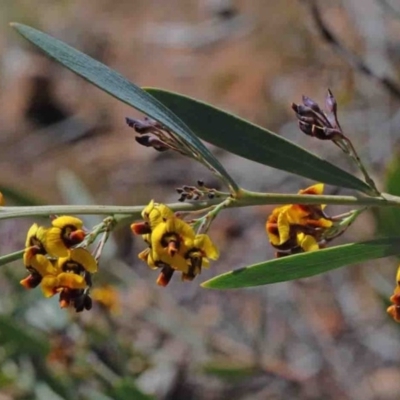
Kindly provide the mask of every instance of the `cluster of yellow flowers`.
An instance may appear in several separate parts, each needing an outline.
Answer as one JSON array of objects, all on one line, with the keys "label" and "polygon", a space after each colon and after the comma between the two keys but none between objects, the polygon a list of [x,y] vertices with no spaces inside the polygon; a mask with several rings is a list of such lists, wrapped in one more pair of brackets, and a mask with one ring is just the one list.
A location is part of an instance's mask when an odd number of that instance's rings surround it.
[{"label": "cluster of yellow flowers", "polygon": [[192,226],[174,214],[172,210],[165,205],[156,203],[152,200],[142,212],[143,222],[135,223],[130,226],[134,234],[141,235],[148,247],[139,254],[139,258],[145,262],[150,268],[155,269],[161,268],[161,272],[158,278],[157,283],[162,286],[166,286],[169,282],[174,272],[179,270],[182,274],[182,280],[193,280],[195,276],[201,273],[201,268],[209,266],[209,259],[216,260],[220,256],[218,251],[207,234],[196,234]]},{"label": "cluster of yellow flowers", "polygon": [[[277,257],[293,254],[305,251],[310,251],[317,250],[325,244],[323,236],[327,229],[332,228],[333,222],[323,213],[325,205],[307,205],[292,204],[276,207],[268,218],[266,224],[266,229],[270,242],[277,250]],[[317,195],[321,195],[324,189],[324,185],[320,183],[299,191],[298,194]]]},{"label": "cluster of yellow flowers", "polygon": [[30,274],[19,283],[28,289],[35,288],[40,284],[45,297],[50,297],[58,293],[61,308],[73,306],[77,312],[91,309],[92,301],[89,295],[89,289],[91,285],[91,275],[97,271],[97,262],[91,253],[83,247],[76,247],[85,239],[85,233],[83,229],[83,223],[80,219],[70,216],[60,216],[52,221],[52,227],[44,227],[34,223],[29,230],[27,235],[23,259],[26,268]]}]

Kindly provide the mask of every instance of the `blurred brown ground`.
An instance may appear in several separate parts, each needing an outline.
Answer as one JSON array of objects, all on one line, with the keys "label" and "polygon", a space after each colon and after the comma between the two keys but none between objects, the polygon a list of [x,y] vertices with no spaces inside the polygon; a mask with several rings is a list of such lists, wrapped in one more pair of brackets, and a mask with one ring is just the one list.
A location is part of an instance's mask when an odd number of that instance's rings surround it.
[{"label": "blurred brown ground", "polygon": [[[338,56],[318,35],[305,2],[290,0],[276,2],[264,0],[221,2],[226,8],[216,8],[217,1],[151,0],[121,1],[97,0],[28,1],[4,0],[0,3],[0,100],[0,183],[32,194],[50,204],[69,203],[60,189],[60,170],[71,170],[82,180],[98,204],[138,205],[147,203],[152,198],[162,202],[176,201],[175,187],[201,180],[216,186],[214,178],[200,166],[175,154],[159,154],[135,144],[133,131],[125,125],[125,117],[141,115],[40,55],[8,26],[8,21],[22,22],[45,31],[109,65],[140,86],[161,87],[210,102],[290,138],[344,168],[355,171],[333,145],[312,140],[298,132],[290,104],[301,100],[302,93],[322,102],[328,86],[338,98],[340,119],[381,186],[385,166],[397,144],[397,100],[386,93],[378,83],[361,75]],[[101,266],[118,281],[123,302],[123,315],[113,318],[120,336],[151,358],[151,366],[140,368],[139,387],[164,399],[398,399],[400,390],[400,337],[398,328],[387,318],[382,298],[391,295],[395,261],[384,259],[365,266],[339,270],[322,276],[250,290],[215,292],[199,289],[199,282],[216,274],[274,257],[263,228],[270,206],[220,214],[210,234],[221,249],[222,258],[192,284],[174,281],[165,289],[155,287],[156,274],[138,262],[136,255],[144,245],[132,239],[127,229],[116,233],[118,251]],[[375,1],[353,0],[347,3],[319,1],[325,20],[355,53],[366,56],[372,65],[395,78],[399,75],[399,47],[400,20],[388,16]],[[238,182],[248,189],[293,193],[311,182],[249,162],[210,147]],[[257,367],[257,372],[245,379],[224,381],[201,372],[201,366],[211,362],[231,366]],[[29,220],[3,223],[1,248],[4,253],[21,247]],[[372,238],[375,228],[372,216],[365,214],[338,243]],[[373,36],[363,23],[370,18],[385,28],[385,39]],[[61,123],[54,125],[39,119],[43,109]],[[92,316],[78,315],[84,324],[97,324]],[[382,39],[388,52],[380,54],[374,47]],[[379,140],[376,127],[385,126]],[[342,212],[343,208],[334,208],[331,213]]]}]

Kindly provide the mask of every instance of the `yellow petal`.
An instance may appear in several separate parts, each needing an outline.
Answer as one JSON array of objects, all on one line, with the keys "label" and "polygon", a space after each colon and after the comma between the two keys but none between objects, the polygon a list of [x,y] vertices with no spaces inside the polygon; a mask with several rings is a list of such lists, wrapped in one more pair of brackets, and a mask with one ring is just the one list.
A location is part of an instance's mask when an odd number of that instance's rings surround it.
[{"label": "yellow petal", "polygon": [[287,212],[283,212],[279,214],[277,223],[278,225],[279,236],[280,240],[279,244],[283,244],[284,243],[290,239],[290,226]]},{"label": "yellow petal", "polygon": [[72,216],[60,216],[52,221],[52,226],[55,227],[62,229],[68,226],[72,227],[76,229],[81,229],[83,228],[83,224],[82,220]]},{"label": "yellow petal", "polygon": [[318,227],[328,228],[332,226],[333,224],[334,223],[330,220],[323,218],[321,218],[317,220],[306,220],[304,224],[306,225],[310,225]]},{"label": "yellow petal", "polygon": [[154,206],[155,203],[153,199],[149,202],[149,203],[143,210],[141,214],[142,218],[146,221],[148,222],[149,220],[149,215],[152,210],[153,210]]},{"label": "yellow petal", "polygon": [[82,289],[86,288],[87,284],[83,276],[72,273],[62,273],[58,275],[58,279],[59,287],[73,289]]},{"label": "yellow petal", "polygon": [[149,223],[151,228],[154,229],[159,223],[166,222],[167,219],[173,217],[174,213],[169,207],[164,204],[160,203],[155,203],[153,199],[150,202],[142,212],[142,216],[145,221]]},{"label": "yellow petal", "polygon": [[187,261],[184,257],[179,254],[177,254],[170,260],[170,264],[169,264],[173,269],[178,270],[185,273],[189,270],[189,266]]},{"label": "yellow petal", "polygon": [[47,275],[57,275],[58,271],[58,270],[47,257],[41,254],[36,254],[38,255],[33,256],[30,262],[30,265],[34,268],[37,273],[43,277]]},{"label": "yellow petal", "polygon": [[33,246],[26,248],[23,255],[23,261],[25,266],[27,267],[31,266],[31,262],[32,258],[38,254],[37,248],[36,246]]},{"label": "yellow petal", "polygon": [[95,259],[91,253],[87,250],[83,248],[78,248],[70,250],[68,257],[63,257],[58,260],[58,264],[61,269],[64,264],[68,262],[73,262],[77,264],[87,271],[91,273],[97,272],[98,267]]},{"label": "yellow petal", "polygon": [[178,253],[173,256],[171,256],[165,251],[158,253],[153,250],[150,254],[148,261],[149,266],[152,267],[152,265],[159,267],[161,263],[166,264],[170,266],[174,269],[183,272],[187,272],[189,268],[187,261],[182,255]]},{"label": "yellow petal", "polygon": [[280,241],[279,233],[278,228],[277,221],[279,214],[280,213],[276,213],[277,208],[276,210],[275,208],[272,213],[268,218],[265,227],[268,238],[272,245],[279,245]]},{"label": "yellow petal", "polygon": [[25,245],[25,247],[29,247],[34,245],[35,244],[31,243],[31,239],[35,237],[39,226],[37,223],[34,223],[29,229],[27,235]]},{"label": "yellow petal", "polygon": [[217,260],[219,257],[219,252],[215,245],[213,243],[208,235],[204,234],[200,234],[195,237],[194,242],[194,247],[201,249],[205,254],[207,258],[209,258],[213,260]]},{"label": "yellow petal", "polygon": [[192,227],[187,223],[183,220],[177,217],[172,217],[167,220],[166,224],[166,228],[167,232],[171,232],[176,233],[180,236],[182,237],[182,239],[185,243],[188,242],[193,241],[195,237],[195,233]]},{"label": "yellow petal", "polygon": [[299,191],[298,194],[303,194],[318,195],[322,195],[324,190],[324,184],[322,183],[317,183],[319,184],[315,184],[305,189]]},{"label": "yellow petal", "polygon": [[69,253],[69,250],[62,239],[62,230],[58,227],[52,227],[37,233],[39,239],[43,244],[48,254],[49,254],[55,257],[67,257]]},{"label": "yellow petal", "polygon": [[162,242],[163,237],[167,232],[167,225],[164,221],[163,223],[158,224],[153,231],[150,238],[151,240],[151,246],[155,252],[162,252],[165,250],[164,249],[161,242]]},{"label": "yellow petal", "polygon": [[296,204],[292,205],[285,211],[289,224],[302,224],[305,217],[309,216],[310,212],[307,206],[304,206]]},{"label": "yellow petal", "polygon": [[149,248],[147,248],[138,254],[138,258],[145,262],[151,269],[158,269],[158,267],[155,263],[151,255],[151,249]]},{"label": "yellow petal", "polygon": [[[151,235],[151,256],[156,265],[160,261],[171,266],[173,268],[182,271],[186,271],[188,267],[184,256],[191,247],[193,247],[193,242],[195,235],[193,228],[188,224],[175,216],[170,218],[165,222],[161,222],[156,226]],[[173,255],[168,254],[168,249],[163,242],[163,238],[168,234],[175,235],[179,238],[178,252]]]},{"label": "yellow petal", "polygon": [[299,234],[297,237],[299,244],[304,251],[309,252],[307,251],[312,251],[319,250],[319,246],[316,240],[313,236],[309,235]]},{"label": "yellow petal", "polygon": [[43,278],[41,282],[41,286],[43,293],[45,297],[50,297],[57,293],[58,281],[58,277],[50,275],[48,275]]}]

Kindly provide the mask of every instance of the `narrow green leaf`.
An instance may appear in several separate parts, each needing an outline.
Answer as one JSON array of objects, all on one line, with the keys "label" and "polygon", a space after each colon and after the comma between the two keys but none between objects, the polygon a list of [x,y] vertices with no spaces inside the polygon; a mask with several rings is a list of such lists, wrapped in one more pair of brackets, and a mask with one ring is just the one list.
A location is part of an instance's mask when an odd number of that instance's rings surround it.
[{"label": "narrow green leaf", "polygon": [[400,237],[394,237],[363,242],[347,244],[321,250],[279,258],[257,264],[225,273],[215,277],[205,282],[200,285],[206,288],[221,289],[229,289],[256,286],[298,279],[312,276],[326,272],[341,267],[374,259],[396,255],[400,254]]},{"label": "narrow green leaf", "polygon": [[[173,112],[178,113],[186,124],[191,127],[192,131],[202,139],[217,146],[225,149],[232,153],[262,164],[309,178],[316,181],[357,190],[366,193],[371,193],[371,187],[356,177],[300,147],[288,140],[272,132],[201,101],[175,93],[155,88],[145,88],[145,90],[166,106]],[[305,137],[305,142],[310,139]]]},{"label": "narrow green leaf", "polygon": [[[378,233],[383,236],[390,236],[399,234],[400,218],[400,209],[396,207],[389,207],[387,208],[377,208],[374,212],[376,219]],[[400,155],[396,154],[394,158],[388,164],[385,176],[385,192],[389,193],[393,195],[400,196]]]},{"label": "narrow green leaf", "polygon": [[21,259],[23,256],[24,250],[19,250],[21,251],[14,252],[0,257],[0,266],[5,265],[14,261]]},{"label": "narrow green leaf", "polygon": [[172,112],[160,102],[140,88],[129,81],[120,74],[85,54],[69,46],[63,42],[35,29],[25,25],[17,23],[11,24],[21,35],[44,51],[49,56],[88,81],[116,98],[150,116],[164,125],[189,144],[192,148],[196,149],[203,159],[207,161],[230,185],[234,190],[238,189],[237,185],[219,162],[177,115]]}]

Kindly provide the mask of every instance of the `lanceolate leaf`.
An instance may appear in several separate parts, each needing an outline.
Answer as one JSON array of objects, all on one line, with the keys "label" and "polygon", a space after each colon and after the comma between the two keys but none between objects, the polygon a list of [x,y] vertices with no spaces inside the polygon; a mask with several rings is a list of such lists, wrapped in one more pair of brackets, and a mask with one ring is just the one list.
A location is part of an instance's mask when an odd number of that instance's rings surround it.
[{"label": "lanceolate leaf", "polygon": [[[389,236],[398,234],[400,223],[400,209],[396,207],[381,207],[374,210],[376,218],[377,228],[378,233],[382,236]],[[384,185],[385,192],[389,193],[393,195],[400,196],[400,158],[397,152],[389,163],[388,162],[385,179],[385,187]]]},{"label": "lanceolate leaf", "polygon": [[308,277],[329,271],[341,267],[374,259],[396,255],[400,254],[400,237],[380,239],[365,242],[342,245],[317,251],[284,257],[275,259],[232,271],[223,274],[215,277],[203,283],[202,286],[206,288],[221,289],[228,289],[257,286],[273,283],[293,280]]},{"label": "lanceolate leaf", "polygon": [[[309,178],[313,180],[356,190],[367,193],[371,193],[371,188],[365,183],[356,177],[300,147],[286,139],[274,133],[206,103],[175,93],[153,88],[145,88],[145,90],[174,112],[179,114],[184,122],[202,139],[235,154],[271,167],[289,172]],[[311,139],[305,137],[304,142]],[[325,146],[331,143],[324,143]]]},{"label": "lanceolate leaf", "polygon": [[196,149],[201,156],[222,176],[229,182],[230,186],[236,190],[237,186],[221,164],[191,131],[175,114],[162,104],[143,90],[112,69],[81,52],[54,38],[42,32],[28,26],[17,23],[11,25],[23,36],[42,50],[48,55],[69,69],[106,92],[127,104],[139,110],[163,124],[188,143],[191,147]]}]

